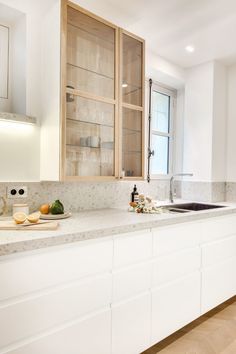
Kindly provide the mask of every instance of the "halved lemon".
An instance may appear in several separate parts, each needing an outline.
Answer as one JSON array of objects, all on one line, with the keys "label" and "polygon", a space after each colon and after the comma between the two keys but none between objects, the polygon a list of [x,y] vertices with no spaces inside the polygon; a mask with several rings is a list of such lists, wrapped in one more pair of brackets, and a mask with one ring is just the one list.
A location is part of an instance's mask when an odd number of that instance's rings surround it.
[{"label": "halved lemon", "polygon": [[27,220],[31,223],[37,223],[39,220],[41,214],[40,212],[37,212],[33,213],[28,216],[27,215]]},{"label": "halved lemon", "polygon": [[13,216],[14,220],[16,224],[23,224],[26,220],[27,219],[27,215],[25,213],[21,212],[16,212]]}]

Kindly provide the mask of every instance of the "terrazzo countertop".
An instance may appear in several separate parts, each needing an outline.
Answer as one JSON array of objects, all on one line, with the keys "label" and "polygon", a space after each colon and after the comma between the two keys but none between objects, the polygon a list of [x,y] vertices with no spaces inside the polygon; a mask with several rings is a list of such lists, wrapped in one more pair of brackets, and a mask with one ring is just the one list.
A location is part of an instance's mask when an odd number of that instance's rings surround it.
[{"label": "terrazzo countertop", "polygon": [[153,228],[169,225],[186,222],[236,213],[236,204],[228,203],[215,203],[219,205],[228,205],[224,208],[214,209],[184,213],[143,214],[139,214],[127,211],[127,208],[123,209],[110,209],[92,210],[73,214],[71,218],[59,221],[59,228],[54,231],[34,231],[30,230],[18,231],[0,231],[0,256],[9,255],[14,253],[44,248],[69,243],[98,238],[140,230],[144,229]]}]

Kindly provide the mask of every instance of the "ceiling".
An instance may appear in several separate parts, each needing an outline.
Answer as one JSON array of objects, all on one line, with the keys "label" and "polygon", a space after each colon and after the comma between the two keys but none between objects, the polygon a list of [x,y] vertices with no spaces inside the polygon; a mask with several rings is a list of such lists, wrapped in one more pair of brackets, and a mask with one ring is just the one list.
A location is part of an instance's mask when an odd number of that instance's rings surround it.
[{"label": "ceiling", "polygon": [[23,15],[24,15],[23,13],[19,11],[5,5],[0,3],[0,24],[3,25],[12,25]]},{"label": "ceiling", "polygon": [[[235,42],[236,32],[236,0],[73,0],[87,9],[145,38],[147,47],[157,54],[184,68],[189,67],[213,60],[219,60],[228,65],[236,62],[236,46]],[[195,52],[191,54],[185,51],[186,45],[193,45],[195,48]]]}]

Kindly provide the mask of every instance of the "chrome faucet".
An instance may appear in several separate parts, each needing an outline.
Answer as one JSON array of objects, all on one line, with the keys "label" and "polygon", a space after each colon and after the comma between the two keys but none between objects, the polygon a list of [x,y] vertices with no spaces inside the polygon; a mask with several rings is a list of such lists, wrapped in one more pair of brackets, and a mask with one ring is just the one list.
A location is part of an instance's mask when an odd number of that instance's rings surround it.
[{"label": "chrome faucet", "polygon": [[172,175],[171,179],[170,177],[170,184],[169,197],[170,203],[174,203],[174,195],[173,186],[174,178],[176,177],[183,176],[181,177],[186,176],[193,176],[193,174],[191,173],[181,173],[177,174]]}]

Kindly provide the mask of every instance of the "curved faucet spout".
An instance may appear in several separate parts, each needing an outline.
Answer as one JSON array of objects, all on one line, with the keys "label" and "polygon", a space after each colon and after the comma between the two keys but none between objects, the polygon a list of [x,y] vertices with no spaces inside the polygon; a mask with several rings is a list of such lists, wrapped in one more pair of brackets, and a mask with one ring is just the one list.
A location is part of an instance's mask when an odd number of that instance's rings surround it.
[{"label": "curved faucet spout", "polygon": [[175,177],[193,176],[193,174],[191,173],[177,173],[179,174],[175,174],[171,176],[170,180],[170,184],[169,197],[170,203],[174,203],[174,192],[173,188],[174,182]]}]

